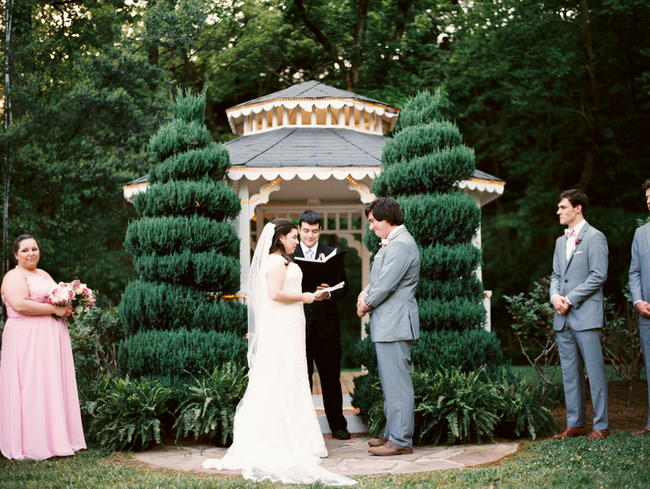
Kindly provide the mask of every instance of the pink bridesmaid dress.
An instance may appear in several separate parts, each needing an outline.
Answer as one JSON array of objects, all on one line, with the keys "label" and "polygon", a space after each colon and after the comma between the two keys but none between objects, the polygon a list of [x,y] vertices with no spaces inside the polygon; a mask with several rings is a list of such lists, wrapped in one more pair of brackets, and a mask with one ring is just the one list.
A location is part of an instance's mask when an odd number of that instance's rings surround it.
[{"label": "pink bridesmaid dress", "polygon": [[[86,448],[81,419],[71,344],[66,321],[49,316],[25,316],[13,310],[10,305],[6,304],[8,318],[3,331],[0,355],[0,452],[9,459],[28,459],[41,460],[56,456],[68,456],[81,449]],[[51,290],[56,286],[55,282],[48,278],[29,275],[27,279],[30,300],[43,303]]]}]

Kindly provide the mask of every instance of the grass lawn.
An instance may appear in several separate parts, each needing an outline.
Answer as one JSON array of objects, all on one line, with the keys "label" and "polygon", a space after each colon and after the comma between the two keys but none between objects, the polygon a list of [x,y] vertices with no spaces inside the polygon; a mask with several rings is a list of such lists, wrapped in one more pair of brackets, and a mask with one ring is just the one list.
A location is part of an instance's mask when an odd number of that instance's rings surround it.
[{"label": "grass lawn", "polygon": [[[650,471],[647,466],[650,459],[650,436],[633,437],[623,432],[616,432],[606,440],[594,442],[583,437],[564,441],[543,440],[534,442],[527,441],[516,455],[507,458],[497,465],[490,465],[471,469],[453,470],[396,476],[390,475],[358,478],[359,488],[468,489],[560,489],[645,489],[650,488]],[[102,455],[100,451],[93,449],[81,452],[77,456],[40,462],[0,460],[0,489],[179,489],[242,488],[258,489],[282,486],[270,483],[249,483],[238,477],[228,477],[197,473],[185,473],[145,467],[125,454]]]}]

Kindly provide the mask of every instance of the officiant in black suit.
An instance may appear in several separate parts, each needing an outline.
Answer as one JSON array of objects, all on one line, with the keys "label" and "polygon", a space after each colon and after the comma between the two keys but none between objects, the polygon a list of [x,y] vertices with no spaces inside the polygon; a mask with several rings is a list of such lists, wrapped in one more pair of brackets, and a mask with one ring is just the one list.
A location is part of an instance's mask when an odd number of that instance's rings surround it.
[{"label": "officiant in black suit", "polygon": [[[348,286],[342,259],[333,262],[336,266],[328,266],[323,276],[313,272],[303,270],[302,291],[310,291],[344,282],[344,288],[327,293],[328,297],[324,300],[304,305],[306,321],[306,347],[309,379],[311,387],[315,363],[320,377],[325,412],[333,438],[349,440],[350,434],[347,429],[347,423],[342,412],[342,394],[340,380],[341,349],[339,312],[336,303],[348,293]],[[299,216],[299,233],[301,241],[293,256],[317,260],[323,260],[337,249],[319,243],[322,226],[321,215],[308,209]]]}]

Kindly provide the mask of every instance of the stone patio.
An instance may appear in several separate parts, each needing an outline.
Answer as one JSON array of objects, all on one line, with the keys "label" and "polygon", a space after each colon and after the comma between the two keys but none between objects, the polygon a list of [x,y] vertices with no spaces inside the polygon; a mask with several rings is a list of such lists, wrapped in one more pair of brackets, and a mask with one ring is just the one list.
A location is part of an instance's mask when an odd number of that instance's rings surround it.
[{"label": "stone patio", "polygon": [[[416,447],[414,454],[391,457],[377,457],[368,455],[367,436],[356,436],[349,440],[343,441],[326,437],[326,444],[330,455],[321,462],[323,466],[334,472],[348,476],[357,476],[379,474],[403,474],[462,468],[496,462],[504,457],[514,454],[518,450],[519,444],[515,442],[497,443],[487,443],[480,445],[434,446]],[[219,471],[202,469],[202,462],[208,458],[222,458],[227,449],[204,445],[167,446],[146,451],[134,455],[136,460],[158,467],[182,471],[191,471],[233,475],[240,471]]]}]

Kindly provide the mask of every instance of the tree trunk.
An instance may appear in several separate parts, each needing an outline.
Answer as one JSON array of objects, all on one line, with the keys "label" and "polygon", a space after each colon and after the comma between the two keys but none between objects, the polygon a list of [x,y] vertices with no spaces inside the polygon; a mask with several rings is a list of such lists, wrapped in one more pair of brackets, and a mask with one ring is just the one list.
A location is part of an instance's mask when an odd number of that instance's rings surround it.
[{"label": "tree trunk", "polygon": [[[5,34],[5,44],[3,68],[3,84],[4,104],[3,127],[6,134],[12,122],[11,72],[10,74],[11,62],[10,54],[11,50],[12,19],[13,9],[13,0],[7,0],[5,6],[5,16],[4,20]],[[8,231],[9,217],[9,204],[11,177],[11,163],[9,142],[7,137],[3,152],[2,183],[3,202],[2,235],[2,276],[8,271],[10,265],[9,260],[10,254],[8,249],[9,245]]]},{"label": "tree trunk", "polygon": [[368,5],[370,0],[358,0],[357,16],[357,20],[354,31],[354,41],[352,49],[351,62],[351,66],[347,76],[347,90],[354,91],[359,81],[360,72],[363,62],[363,45],[367,23]]},{"label": "tree trunk", "polygon": [[586,131],[584,161],[579,183],[579,187],[584,191],[588,189],[594,172],[595,162],[599,151],[598,146],[598,107],[596,89],[595,64],[593,48],[591,24],[589,14],[589,9],[588,0],[580,0],[581,22],[580,26],[581,30],[581,35],[585,59],[585,78],[586,106],[585,111]]}]

